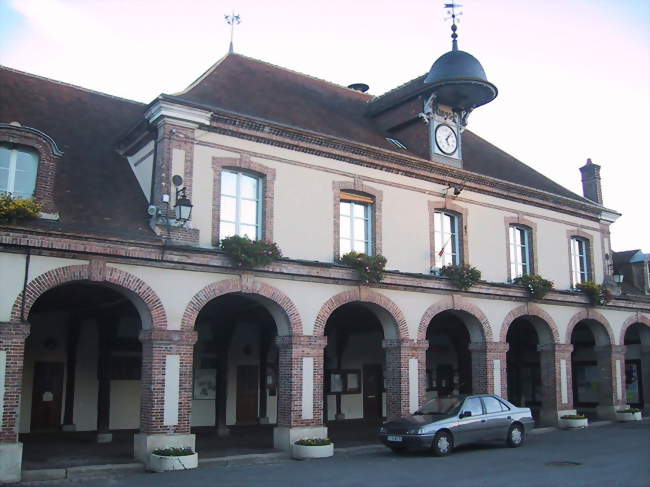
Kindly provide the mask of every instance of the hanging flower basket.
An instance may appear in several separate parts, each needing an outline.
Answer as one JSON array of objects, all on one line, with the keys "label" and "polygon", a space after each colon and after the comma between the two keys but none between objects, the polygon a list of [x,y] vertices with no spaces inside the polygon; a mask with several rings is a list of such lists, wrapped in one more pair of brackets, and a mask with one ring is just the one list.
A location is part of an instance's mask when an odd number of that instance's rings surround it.
[{"label": "hanging flower basket", "polygon": [[31,198],[25,199],[14,198],[10,193],[0,193],[0,223],[7,223],[14,224],[21,220],[32,219],[38,217],[40,210],[40,205]]},{"label": "hanging flower basket", "polygon": [[358,272],[360,281],[364,283],[379,283],[383,278],[384,268],[387,262],[386,258],[380,255],[369,256],[365,254],[352,251],[342,256],[339,260],[342,264],[355,268]]},{"label": "hanging flower basket", "polygon": [[605,286],[597,284],[591,281],[585,281],[587,282],[580,283],[576,285],[576,288],[583,292],[587,297],[589,301],[592,306],[597,306],[595,305],[603,306],[612,300],[612,296],[608,289]]},{"label": "hanging flower basket", "polygon": [[467,265],[448,265],[440,268],[440,274],[445,277],[449,278],[454,285],[460,289],[466,291],[469,289],[481,279],[481,272],[477,268]]},{"label": "hanging flower basket", "polygon": [[554,283],[536,274],[525,274],[520,277],[515,279],[512,283],[519,285],[524,286],[531,298],[537,299],[541,299],[554,288]]},{"label": "hanging flower basket", "polygon": [[262,240],[252,240],[247,237],[243,237],[235,235],[221,240],[220,247],[224,252],[237,267],[248,268],[267,266],[281,258],[282,254],[276,243]]}]

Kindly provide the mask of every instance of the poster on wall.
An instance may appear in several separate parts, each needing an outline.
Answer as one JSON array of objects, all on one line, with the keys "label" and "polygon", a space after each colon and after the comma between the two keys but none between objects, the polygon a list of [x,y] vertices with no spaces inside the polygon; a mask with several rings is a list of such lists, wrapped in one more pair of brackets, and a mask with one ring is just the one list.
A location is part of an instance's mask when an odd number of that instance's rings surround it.
[{"label": "poster on wall", "polygon": [[216,369],[194,369],[194,389],[193,398],[196,400],[212,400],[216,399],[216,391],[217,387],[216,382]]}]

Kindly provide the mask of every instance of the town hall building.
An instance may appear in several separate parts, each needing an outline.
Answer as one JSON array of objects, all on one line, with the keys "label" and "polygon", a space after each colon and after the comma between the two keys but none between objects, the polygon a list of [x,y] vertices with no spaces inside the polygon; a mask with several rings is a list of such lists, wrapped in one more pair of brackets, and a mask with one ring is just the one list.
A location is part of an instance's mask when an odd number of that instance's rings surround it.
[{"label": "town hall building", "polygon": [[[458,49],[455,37],[452,50],[440,57],[427,73],[377,97],[359,83],[345,87],[231,52],[180,93],[161,95],[146,105],[0,66],[0,190],[16,200],[33,197],[41,208],[37,219],[4,219],[0,227],[0,481],[20,480],[24,438],[92,432],[100,444],[109,444],[119,431],[132,433],[133,457],[146,464],[152,449],[168,446],[196,447],[195,433],[235,437],[238,425],[259,425],[274,430],[267,449],[287,450],[300,437],[326,437],[332,425],[362,420],[377,428],[382,419],[412,413],[429,398],[453,394],[494,393],[533,410],[538,425],[555,425],[561,415],[577,411],[609,419],[628,404],[650,413],[650,292],[647,275],[639,288],[615,277],[609,227],[620,215],[603,205],[599,166],[589,161],[580,169],[584,193],[576,195],[468,130],[472,110],[492,101],[498,94],[476,58]],[[235,235],[277,243],[283,257],[266,266],[239,267],[219,246],[222,239]],[[368,283],[338,259],[351,251],[387,258],[383,280]],[[479,269],[482,278],[470,287],[460,287],[440,269],[465,265]],[[516,279],[535,273],[554,283],[554,290],[535,298]],[[604,284],[611,296],[599,303],[577,288],[585,282]]]}]

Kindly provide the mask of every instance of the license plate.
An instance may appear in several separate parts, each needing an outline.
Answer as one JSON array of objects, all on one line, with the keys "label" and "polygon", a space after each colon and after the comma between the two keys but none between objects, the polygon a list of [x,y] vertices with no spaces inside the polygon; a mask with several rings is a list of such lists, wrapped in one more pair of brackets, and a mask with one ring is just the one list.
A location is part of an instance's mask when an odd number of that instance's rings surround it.
[{"label": "license plate", "polygon": [[397,442],[401,442],[402,441],[402,437],[400,436],[388,436],[387,439],[389,441]]}]

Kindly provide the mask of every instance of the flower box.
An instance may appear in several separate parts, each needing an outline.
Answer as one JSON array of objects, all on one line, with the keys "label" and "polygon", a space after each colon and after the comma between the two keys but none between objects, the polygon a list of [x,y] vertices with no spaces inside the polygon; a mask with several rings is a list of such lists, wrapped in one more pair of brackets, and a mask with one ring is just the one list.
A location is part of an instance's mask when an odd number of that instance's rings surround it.
[{"label": "flower box", "polygon": [[198,454],[196,452],[190,455],[174,456],[168,456],[158,455],[154,453],[151,453],[149,469],[155,472],[163,472],[168,471],[193,469],[198,467]]},{"label": "flower box", "polygon": [[571,429],[584,428],[588,426],[588,420],[585,416],[585,418],[561,418],[559,424],[560,428]]},{"label": "flower box", "polygon": [[617,421],[625,422],[636,421],[640,421],[642,418],[641,411],[627,412],[621,411],[617,411],[616,413],[616,417]]},{"label": "flower box", "polygon": [[303,459],[325,458],[334,456],[334,444],[332,443],[325,445],[314,446],[308,445],[300,445],[294,443],[292,446],[292,454],[293,458],[302,460]]}]

